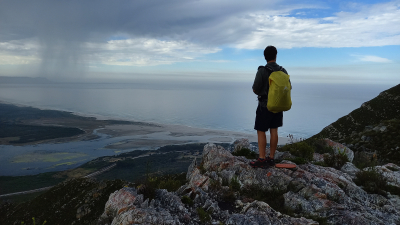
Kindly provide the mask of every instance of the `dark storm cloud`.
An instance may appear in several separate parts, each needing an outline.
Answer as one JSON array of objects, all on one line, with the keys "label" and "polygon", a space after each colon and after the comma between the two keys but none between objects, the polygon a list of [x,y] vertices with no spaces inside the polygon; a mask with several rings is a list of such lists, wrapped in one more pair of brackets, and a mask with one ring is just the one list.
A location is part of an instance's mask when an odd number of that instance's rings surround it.
[{"label": "dark storm cloud", "polygon": [[[191,1],[183,0],[161,1],[147,0],[99,1],[22,1],[1,1],[0,6],[0,16],[1,36],[2,40],[32,37],[38,37],[46,41],[51,39],[73,41],[85,41],[89,39],[102,39],[119,32],[137,36],[164,37],[183,37],[197,29],[207,27],[213,27],[233,15],[238,15],[242,12],[267,7],[263,1],[255,1],[249,4],[231,1]],[[185,37],[199,41],[205,40],[192,35]]]},{"label": "dark storm cloud", "polygon": [[[235,17],[245,15],[244,13],[253,10],[259,10],[266,7],[265,1],[257,0],[249,4],[242,1],[201,1],[171,0],[167,1],[157,0],[131,0],[111,1],[107,0],[95,1],[60,1],[56,0],[38,1],[27,1],[13,0],[13,1],[0,1],[0,42],[6,42],[12,40],[37,39],[40,44],[40,54],[42,61],[40,73],[51,75],[55,73],[78,74],[83,71],[85,61],[84,52],[89,51],[82,46],[87,42],[96,43],[104,43],[112,37],[121,36],[128,38],[153,38],[163,40],[181,40],[212,47],[229,43],[251,31],[251,24],[245,24],[235,21]],[[230,26],[230,30],[225,29]]]}]

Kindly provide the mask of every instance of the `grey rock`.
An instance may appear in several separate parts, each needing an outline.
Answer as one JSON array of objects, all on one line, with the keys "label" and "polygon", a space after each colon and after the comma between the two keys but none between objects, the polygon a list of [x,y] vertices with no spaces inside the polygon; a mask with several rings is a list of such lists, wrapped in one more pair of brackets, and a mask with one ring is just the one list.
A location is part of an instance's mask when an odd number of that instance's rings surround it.
[{"label": "grey rock", "polygon": [[188,168],[188,171],[186,176],[186,180],[190,180],[190,174],[192,174],[193,170],[197,168],[197,165],[196,156]]},{"label": "grey rock", "polygon": [[356,173],[360,171],[355,165],[349,162],[347,162],[342,166],[341,171],[349,175],[354,179],[356,175]]},{"label": "grey rock", "polygon": [[[249,166],[250,161],[242,157],[234,157],[231,153],[220,146],[208,144],[203,148],[202,163],[205,171],[202,175],[194,161],[190,167],[188,175],[188,182],[175,192],[169,192],[165,190],[157,190],[155,200],[143,199],[143,195],[138,195],[136,189],[124,188],[111,194],[104,211],[99,220],[99,224],[126,224],[201,224],[196,209],[200,207],[209,213],[211,217],[210,224],[261,224],[318,224],[317,222],[306,218],[326,218],[329,224],[396,224],[400,219],[400,196],[390,194],[386,197],[380,195],[367,193],[353,182],[356,169],[353,164],[349,163],[342,167],[341,171],[333,168],[319,166],[312,164],[298,165],[296,170],[272,168],[264,169],[255,169]],[[275,210],[266,202],[257,200],[239,199],[235,201],[236,209],[224,210],[219,204],[223,194],[230,190],[228,186],[221,186],[219,190],[210,188],[210,180],[221,183],[223,179],[228,181],[236,177],[242,190],[250,186],[257,185],[259,191],[279,190],[284,193],[281,197],[285,208],[291,210],[296,217],[289,216]],[[395,164],[388,164],[375,168],[384,174],[390,180],[391,184],[399,187],[400,175]],[[181,200],[183,196],[189,197],[195,202],[193,206],[183,204]]]},{"label": "grey rock", "polygon": [[347,156],[350,162],[352,162],[354,158],[354,153],[351,149],[347,147],[342,144],[338,143],[326,138],[325,140],[324,138],[325,143],[329,146],[331,146],[334,150],[335,154],[339,154],[340,152],[344,152]]},{"label": "grey rock", "polygon": [[250,149],[250,144],[248,139],[243,138],[241,139],[236,140],[233,144],[234,144],[234,148],[233,152],[235,152],[241,150],[242,148],[246,148]]}]

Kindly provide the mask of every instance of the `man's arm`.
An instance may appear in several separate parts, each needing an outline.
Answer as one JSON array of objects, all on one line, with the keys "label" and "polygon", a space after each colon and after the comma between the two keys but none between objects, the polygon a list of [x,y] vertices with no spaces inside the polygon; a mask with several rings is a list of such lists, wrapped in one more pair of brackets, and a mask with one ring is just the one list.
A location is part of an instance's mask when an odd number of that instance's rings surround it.
[{"label": "man's arm", "polygon": [[256,75],[252,88],[254,93],[257,95],[259,95],[262,90],[263,86],[262,74],[260,68],[259,66],[259,68]]}]

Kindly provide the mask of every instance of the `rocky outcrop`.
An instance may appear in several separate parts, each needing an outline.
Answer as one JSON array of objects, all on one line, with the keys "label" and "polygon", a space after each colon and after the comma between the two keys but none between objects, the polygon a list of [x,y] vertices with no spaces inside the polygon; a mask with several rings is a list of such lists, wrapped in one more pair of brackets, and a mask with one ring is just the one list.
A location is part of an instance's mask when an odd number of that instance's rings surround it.
[{"label": "rocky outcrop", "polygon": [[233,147],[233,152],[236,152],[242,149],[243,148],[244,148],[250,149],[250,143],[248,139],[243,138],[241,139],[236,140],[233,144],[234,148]]},{"label": "rocky outcrop", "polygon": [[[328,167],[323,167],[311,164],[299,165],[296,170],[272,168],[264,169],[254,169],[249,166],[249,160],[243,157],[236,157],[222,147],[211,144],[207,144],[204,148],[201,165],[196,165],[196,159],[189,168],[187,178],[188,182],[175,192],[168,192],[164,190],[158,190],[155,198],[151,200],[145,199],[132,188],[124,188],[112,194],[107,202],[104,214],[99,220],[99,224],[265,224],[320,224],[316,221],[323,221],[333,224],[398,224],[400,220],[400,197],[390,194],[386,197],[380,195],[367,193],[353,182],[354,168],[351,163],[346,164],[341,171]],[[399,186],[399,166],[391,164],[376,168],[385,172],[385,176],[391,178],[391,184]],[[276,191],[276,196],[269,196],[269,200],[264,201],[246,196],[245,190],[254,190],[260,193]],[[279,211],[270,205],[278,205],[272,201],[281,201],[284,210]],[[227,192],[234,198],[230,203],[227,199]],[[182,202],[182,199],[190,199],[192,204]]]},{"label": "rocky outcrop", "polygon": [[145,201],[142,194],[137,194],[136,188],[130,188],[126,187],[111,194],[109,199],[106,204],[104,213],[100,218],[98,224],[155,224],[183,224],[190,220],[190,215],[184,205],[176,194],[168,192],[165,190],[157,190],[156,199],[149,200],[148,198]]},{"label": "rocky outcrop", "polygon": [[347,162],[341,167],[341,171],[349,175],[353,178],[357,177],[356,176],[356,173],[360,171],[360,169],[359,169],[353,164],[349,162]]}]

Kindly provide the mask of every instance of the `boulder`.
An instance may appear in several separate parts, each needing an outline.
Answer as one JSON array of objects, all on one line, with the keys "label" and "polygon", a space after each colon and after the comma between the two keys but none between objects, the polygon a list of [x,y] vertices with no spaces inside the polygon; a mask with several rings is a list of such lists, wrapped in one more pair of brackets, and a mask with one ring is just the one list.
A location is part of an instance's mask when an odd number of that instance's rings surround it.
[{"label": "boulder", "polygon": [[338,143],[326,138],[324,140],[326,144],[334,149],[335,154],[339,154],[340,152],[344,152],[347,156],[350,162],[352,162],[354,158],[354,152],[349,148],[342,144]]},{"label": "boulder", "polygon": [[349,162],[347,162],[342,166],[341,171],[349,175],[354,179],[356,177],[356,173],[360,171],[360,169],[359,169],[353,164]]}]

